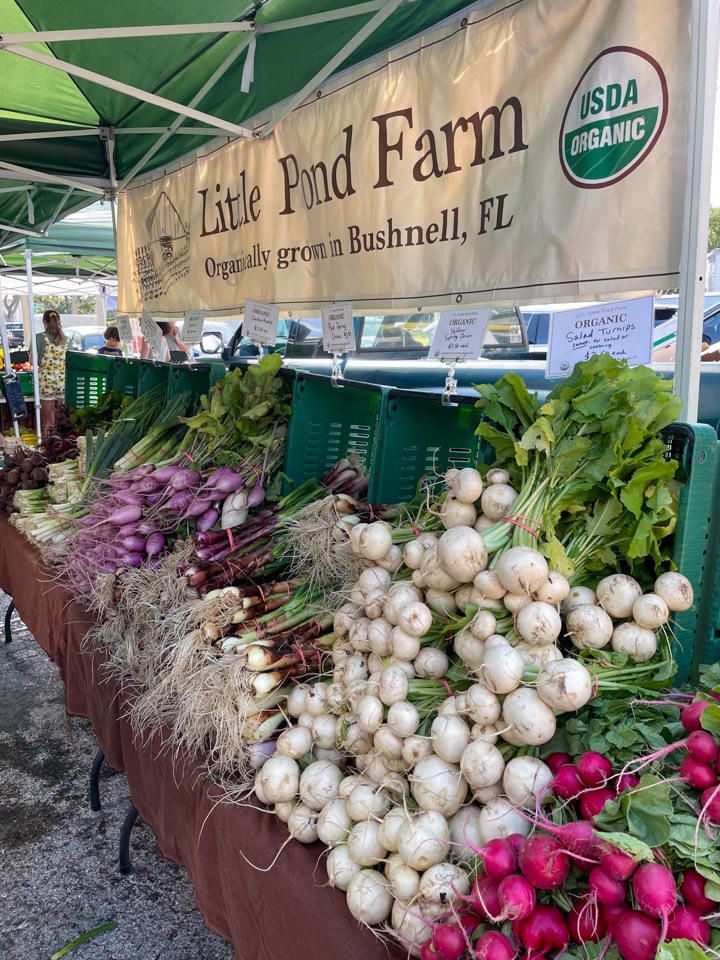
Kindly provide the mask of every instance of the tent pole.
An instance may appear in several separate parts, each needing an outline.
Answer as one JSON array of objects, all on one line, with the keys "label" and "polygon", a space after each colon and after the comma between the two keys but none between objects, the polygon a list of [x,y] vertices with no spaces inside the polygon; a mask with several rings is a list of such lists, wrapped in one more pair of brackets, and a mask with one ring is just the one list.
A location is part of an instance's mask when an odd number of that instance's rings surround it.
[{"label": "tent pole", "polygon": [[[9,340],[7,332],[7,319],[4,301],[2,295],[2,287],[0,281],[0,333],[4,358],[5,371],[8,375],[12,373],[10,354]],[[20,434],[18,422],[13,419],[14,432],[16,439],[20,439]]]},{"label": "tent pole", "polygon": [[[44,182],[57,183],[76,188],[88,193],[96,194],[100,196],[104,195],[104,187],[96,186],[91,183],[42,172],[18,165],[2,160],[0,166],[5,170],[27,175],[27,178],[33,181],[38,180]],[[22,177],[11,179],[23,179]]]},{"label": "tent pole", "polygon": [[690,82],[689,101],[687,106],[688,128],[687,164],[683,216],[677,341],[674,389],[683,402],[680,418],[688,422],[696,422],[698,418],[702,329],[709,217],[713,122],[717,79],[720,0],[692,0]]},{"label": "tent pole", "polygon": [[42,442],[41,421],[41,406],[39,388],[39,375],[37,353],[37,346],[35,336],[34,305],[32,274],[32,250],[26,245],[25,253],[26,273],[28,289],[28,298],[30,317],[30,354],[33,367],[33,378],[35,409],[35,419],[38,444]]}]

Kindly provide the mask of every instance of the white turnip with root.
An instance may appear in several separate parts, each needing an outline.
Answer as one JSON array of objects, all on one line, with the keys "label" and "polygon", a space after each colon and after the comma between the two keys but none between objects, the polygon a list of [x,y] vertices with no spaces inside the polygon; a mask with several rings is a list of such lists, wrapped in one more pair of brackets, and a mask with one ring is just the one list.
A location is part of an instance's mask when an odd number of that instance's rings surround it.
[{"label": "white turnip with root", "polygon": [[510,515],[513,506],[518,497],[518,493],[509,483],[494,483],[488,485],[484,491],[480,501],[480,508],[483,514],[495,523]]},{"label": "white turnip with root", "polygon": [[380,862],[384,859],[387,852],[379,839],[379,824],[371,819],[354,824],[348,835],[347,844],[352,857],[356,862],[365,867],[373,866]]},{"label": "white turnip with root", "polygon": [[421,956],[421,950],[432,935],[432,927],[428,922],[419,912],[416,906],[410,906],[408,902],[397,899],[393,905],[391,917],[391,925],[394,932],[406,950],[409,956],[417,957]]},{"label": "white turnip with root", "polygon": [[304,727],[311,728],[313,722],[315,718],[309,713],[305,712],[298,717],[298,725]]},{"label": "white turnip with root", "polygon": [[371,621],[375,620],[382,617],[384,608],[384,602],[386,595],[386,590],[383,588],[378,588],[369,592],[366,596],[366,602],[364,606],[365,617]]},{"label": "white turnip with root", "polygon": [[368,753],[372,748],[372,736],[366,732],[361,730],[357,723],[353,722],[348,725],[346,732],[344,741],[340,746],[351,755],[358,757]]},{"label": "white turnip with root", "polygon": [[325,748],[321,747],[316,744],[313,748],[312,755],[319,761],[326,761],[331,762],[337,766],[341,766],[344,760],[344,756],[340,751],[335,748]]},{"label": "white turnip with root", "polygon": [[421,678],[438,679],[444,676],[450,665],[449,659],[443,651],[435,647],[429,646],[421,649],[415,659],[413,665],[417,676]]},{"label": "white turnip with root", "polygon": [[487,484],[505,484],[509,483],[510,477],[506,470],[499,468],[492,468],[487,472],[485,480]]},{"label": "white turnip with root", "polygon": [[384,721],[384,705],[377,697],[365,695],[359,701],[354,711],[355,719],[361,730],[370,734],[374,734],[380,727]]},{"label": "white turnip with root", "polygon": [[454,716],[458,715],[460,709],[457,696],[453,695],[446,698],[437,705],[437,716]]},{"label": "white turnip with root", "polygon": [[478,610],[478,611],[470,622],[469,629],[473,636],[483,641],[496,632],[497,626],[497,619],[489,610]]},{"label": "white turnip with root", "polygon": [[491,744],[495,744],[500,736],[503,724],[500,722],[490,724],[484,724],[474,723],[471,729],[471,739],[474,741],[484,741]]},{"label": "white turnip with root", "polygon": [[597,603],[597,597],[595,592],[590,588],[583,586],[576,586],[571,588],[566,598],[561,604],[561,610],[565,615],[578,606],[589,605],[593,605]]},{"label": "white turnip with root", "polygon": [[612,618],[619,619],[628,619],[632,614],[633,603],[642,596],[643,591],[639,584],[633,577],[623,574],[613,574],[598,582],[596,590],[597,601]]},{"label": "white turnip with root", "polygon": [[418,538],[407,542],[404,546],[403,551],[403,559],[406,566],[412,570],[416,570],[420,568],[426,548]]},{"label": "white turnip with root", "polygon": [[485,531],[494,526],[495,522],[484,514],[480,514],[473,525],[473,529],[482,534]]},{"label": "white turnip with root", "polygon": [[392,890],[396,899],[404,903],[412,901],[417,896],[420,880],[420,874],[405,864],[399,864],[392,872],[392,876],[389,878]]},{"label": "white turnip with root", "polygon": [[592,649],[601,649],[609,644],[614,628],[612,620],[602,607],[596,605],[584,604],[572,608],[566,617],[566,631],[574,646],[579,650]]},{"label": "white turnip with root", "polygon": [[539,601],[533,601],[522,608],[518,613],[515,620],[515,629],[522,639],[533,646],[543,646],[554,643],[560,635],[562,627],[562,621],[556,608],[550,604]]},{"label": "white turnip with root", "polygon": [[652,630],[642,626],[632,620],[616,626],[612,634],[611,645],[614,652],[628,655],[636,664],[651,660],[657,651],[657,640],[655,634]]},{"label": "white turnip with root", "polygon": [[471,583],[479,572],[487,567],[488,557],[487,548],[483,537],[479,534],[469,525],[458,525],[448,530],[441,536],[437,546],[437,561],[440,567],[451,577],[462,583]]},{"label": "white turnip with root", "polygon": [[413,815],[402,824],[395,835],[399,855],[406,864],[416,870],[423,871],[445,859],[450,849],[450,827],[445,817],[437,811],[430,810]]},{"label": "white turnip with root", "polygon": [[461,772],[473,791],[484,787],[491,786],[502,779],[505,766],[503,757],[499,749],[492,744],[484,740],[477,739],[471,742],[464,751],[460,764]]},{"label": "white turnip with root", "polygon": [[368,690],[368,680],[355,680],[345,687],[345,701],[350,710],[354,712],[357,707],[359,702],[364,696],[369,695]]},{"label": "white turnip with root", "polygon": [[509,694],[517,688],[522,680],[525,666],[521,655],[509,645],[486,647],[482,665],[479,670],[474,671],[478,676],[479,680],[495,694]]},{"label": "white turnip with root", "polygon": [[686,577],[677,572],[668,572],[659,576],[654,585],[654,592],[664,600],[669,610],[673,612],[683,612],[691,608],[694,598],[693,586]]},{"label": "white turnip with root", "polygon": [[403,553],[401,548],[397,545],[393,544],[388,552],[384,557],[377,561],[378,566],[384,569],[390,573],[395,573],[401,569],[403,565]]},{"label": "white turnip with root", "polygon": [[383,724],[374,735],[374,747],[382,755],[390,759],[398,759],[402,757],[402,739],[396,735],[387,724]]},{"label": "white turnip with root", "polygon": [[499,782],[488,787],[481,788],[473,792],[473,800],[482,807],[501,796],[502,796],[502,783]]},{"label": "white turnip with root", "polygon": [[272,802],[268,798],[264,790],[261,776],[262,770],[259,770],[255,776],[253,790],[259,802],[268,806],[272,806]]},{"label": "white turnip with root", "polygon": [[412,636],[422,637],[428,632],[432,625],[433,620],[431,611],[426,604],[418,601],[404,606],[401,610],[397,626],[406,633]]},{"label": "white turnip with root", "polygon": [[452,763],[458,763],[470,741],[470,732],[466,723],[459,716],[437,716],[431,726],[431,740],[435,753],[442,759]]},{"label": "white turnip with root", "polygon": [[348,634],[353,621],[361,614],[358,609],[353,603],[347,603],[336,612],[334,616],[334,631],[337,638],[342,639]]},{"label": "white turnip with root", "polygon": [[356,822],[361,822],[368,819],[384,817],[391,805],[390,799],[378,789],[376,784],[363,779],[355,785],[345,799],[347,814]]},{"label": "white turnip with root", "polygon": [[[447,592],[455,591],[460,586],[460,582],[446,572],[439,564],[437,546],[426,549],[419,571],[414,571],[413,578],[417,572],[425,586]],[[459,601],[456,597],[459,606],[462,606]]]},{"label": "white turnip with root", "polygon": [[524,608],[533,602],[531,594],[518,594],[507,592],[504,596],[502,601],[507,611],[516,616]]},{"label": "white turnip with root", "polygon": [[380,841],[387,850],[393,853],[397,853],[397,837],[400,829],[407,820],[408,816],[402,806],[397,806],[390,809],[385,815],[380,825],[380,830],[379,837]]},{"label": "white turnip with root", "polygon": [[352,819],[348,813],[345,799],[338,798],[325,805],[319,815],[317,821],[317,836],[327,847],[333,847],[345,842],[348,834],[353,824]]},{"label": "white turnip with root", "polygon": [[469,878],[467,872],[455,863],[444,862],[430,867],[421,876],[418,892],[420,912],[427,919],[436,920],[443,916],[451,911],[456,911],[462,904],[461,897],[467,895],[469,891]]},{"label": "white turnip with root", "polygon": [[451,843],[449,855],[453,860],[471,862],[477,854],[473,847],[478,848],[482,847],[482,841],[479,830],[478,821],[480,810],[476,804],[470,804],[459,811],[452,819],[450,827],[450,839]]},{"label": "white turnip with root", "polygon": [[[388,666],[397,666],[406,676],[409,681],[415,678],[415,673],[412,661],[402,660],[393,655],[385,661],[385,662],[386,662]],[[381,673],[384,668],[382,664],[377,672]]]},{"label": "white turnip with root", "polygon": [[338,714],[344,712],[345,694],[344,684],[337,682],[333,682],[328,685],[327,692],[327,709],[333,713]]},{"label": "white turnip with root", "polygon": [[377,589],[388,589],[391,583],[391,577],[387,571],[377,566],[372,566],[363,570],[358,578],[357,585],[366,595]]},{"label": "white turnip with root", "polygon": [[397,702],[407,699],[408,687],[408,676],[399,666],[395,665],[383,668],[381,672],[379,684],[379,699],[388,707]]},{"label": "white turnip with root", "polygon": [[362,870],[361,866],[354,861],[351,856],[346,844],[340,844],[331,850],[326,861],[326,869],[330,885],[346,892],[353,877]]},{"label": "white turnip with root", "polygon": [[402,758],[410,768],[433,753],[430,741],[427,738],[415,735],[406,738],[403,743]]},{"label": "white turnip with root", "polygon": [[525,642],[520,642],[513,647],[521,656],[525,664],[529,666],[542,667],[547,663],[557,660],[562,659],[563,655],[559,648],[554,644],[543,646],[533,646]]},{"label": "white turnip with root", "polygon": [[366,525],[356,524],[350,536],[351,542],[356,553],[365,559],[378,561],[385,557],[392,546],[392,539],[390,527],[382,521],[377,521]]},{"label": "white turnip with root", "polygon": [[305,711],[315,717],[319,716],[327,711],[327,699],[328,685],[323,683],[312,684],[306,694],[305,707]]},{"label": "white turnip with root", "polygon": [[387,725],[394,735],[402,740],[409,736],[415,734],[420,722],[420,715],[416,707],[411,703],[407,701],[400,701],[395,703],[388,709],[387,716]]},{"label": "white turnip with root", "polygon": [[343,681],[348,688],[353,682],[367,680],[368,674],[368,662],[365,655],[358,652],[347,658],[343,665]]},{"label": "white turnip with root", "polygon": [[398,625],[402,613],[405,607],[422,599],[421,595],[417,588],[406,581],[401,581],[392,585],[387,592],[387,597],[384,604],[383,615],[386,620],[394,626]]},{"label": "white turnip with root", "polygon": [[530,688],[524,687],[515,690],[508,694],[503,703],[502,713],[503,719],[512,729],[513,733],[526,745],[538,746],[548,742],[554,735],[556,728],[555,716],[551,708],[541,699],[536,691]]},{"label": "white turnip with root", "polygon": [[654,593],[646,593],[636,600],[632,608],[632,615],[635,621],[642,627],[652,630],[660,628],[668,622],[670,614],[668,607],[663,598]]},{"label": "white turnip with root", "polygon": [[533,757],[515,757],[509,761],[505,767],[502,780],[504,795],[517,807],[534,812],[536,808],[537,797],[542,797],[554,778],[552,771],[543,761]]},{"label": "white turnip with root", "polygon": [[371,652],[377,656],[383,658],[390,655],[392,650],[391,638],[393,627],[383,616],[373,620],[368,628],[368,640]]},{"label": "white turnip with root", "polygon": [[475,577],[473,581],[473,586],[479,595],[489,599],[500,600],[504,596],[507,591],[500,581],[496,571],[491,569],[482,569]]},{"label": "white turnip with root", "polygon": [[435,755],[430,755],[416,764],[410,778],[412,795],[421,809],[437,811],[446,817],[453,816],[464,803],[468,788],[458,766],[443,760]]},{"label": "white turnip with root", "polygon": [[[368,630],[369,626],[372,621],[367,617],[363,617],[355,620],[352,624],[348,635],[351,645],[356,652],[367,653],[371,650],[368,637]],[[379,611],[382,612],[382,607]]]},{"label": "white turnip with root", "polygon": [[296,760],[311,752],[313,744],[312,728],[297,725],[284,730],[279,736],[277,740],[277,754],[286,756]]},{"label": "white turnip with root", "polygon": [[339,786],[342,779],[342,774],[336,765],[328,761],[317,761],[307,766],[300,777],[299,786],[299,793],[301,801],[312,810],[321,811],[326,804],[338,798],[339,794]]},{"label": "white turnip with root", "polygon": [[305,685],[299,684],[293,687],[287,699],[287,711],[292,717],[297,718],[305,712],[305,701],[308,688]]},{"label": "white turnip with root", "polygon": [[570,585],[566,577],[562,574],[556,571],[549,571],[548,579],[534,594],[536,600],[554,605],[555,606],[560,604],[568,597],[570,590]]},{"label": "white turnip with root", "polygon": [[457,611],[458,607],[454,594],[450,592],[438,590],[434,588],[429,588],[426,592],[425,601],[428,607],[433,611],[439,613],[444,616],[449,616]]},{"label": "white turnip with root", "polygon": [[415,659],[419,652],[421,647],[420,637],[406,633],[400,626],[393,628],[391,639],[392,654],[395,659],[402,661],[410,661]]},{"label": "white turnip with root", "polygon": [[532,825],[524,816],[517,812],[516,808],[503,796],[489,801],[482,809],[478,817],[478,826],[483,846],[493,839],[504,839],[516,833],[526,836],[530,833]]},{"label": "white turnip with root", "polygon": [[291,801],[297,797],[300,783],[300,768],[294,759],[276,754],[266,762],[259,772],[256,783],[259,783],[266,802],[271,804]]},{"label": "white turnip with root", "polygon": [[318,812],[303,803],[297,803],[293,809],[288,819],[287,824],[290,834],[293,838],[303,843],[310,843],[315,842],[318,838],[317,826],[318,818]]},{"label": "white turnip with root", "polygon": [[477,512],[475,507],[471,504],[463,503],[450,495],[446,499],[443,503],[440,509],[440,518],[444,527],[448,530],[458,526],[473,526],[477,518]]},{"label": "white turnip with root", "polygon": [[464,628],[457,633],[453,642],[453,647],[456,654],[471,671],[476,671],[480,669],[484,661],[485,653],[485,643],[473,636],[468,628]]},{"label": "white turnip with root", "polygon": [[346,895],[347,906],[352,915],[360,922],[369,926],[377,925],[387,920],[391,913],[393,905],[393,897],[388,882],[378,871],[366,869],[359,872],[350,880]]},{"label": "white turnip with root", "polygon": [[476,469],[468,467],[459,469],[449,469],[444,476],[445,484],[451,492],[452,496],[463,503],[473,503],[479,499],[483,491],[483,483],[481,475]]},{"label": "white turnip with root", "polygon": [[483,725],[493,724],[501,717],[501,705],[496,695],[484,685],[476,682],[465,691],[466,704],[469,715],[474,722]]},{"label": "white turnip with root", "polygon": [[562,658],[543,665],[536,679],[536,688],[538,695],[554,712],[573,712],[578,710],[592,699],[593,683],[591,674],[583,664],[572,658]]},{"label": "white turnip with root", "polygon": [[531,548],[519,546],[510,548],[502,554],[496,568],[501,583],[511,594],[533,594],[547,581],[549,573],[547,562],[539,552]]}]

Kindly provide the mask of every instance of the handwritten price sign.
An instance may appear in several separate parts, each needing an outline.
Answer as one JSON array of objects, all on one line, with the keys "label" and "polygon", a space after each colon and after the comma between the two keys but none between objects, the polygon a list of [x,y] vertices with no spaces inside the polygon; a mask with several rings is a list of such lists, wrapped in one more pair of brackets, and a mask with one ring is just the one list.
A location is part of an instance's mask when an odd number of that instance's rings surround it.
[{"label": "handwritten price sign", "polygon": [[246,300],[243,328],[243,334],[255,343],[266,346],[274,346],[276,342],[279,316],[279,308],[271,304],[262,303],[251,300]]},{"label": "handwritten price sign", "polygon": [[490,314],[490,308],[442,311],[440,316],[428,357],[448,362],[458,360],[476,359],[480,355]]},{"label": "handwritten price sign", "polygon": [[352,303],[338,303],[321,310],[323,337],[323,345],[326,352],[331,353],[344,353],[355,348]]}]

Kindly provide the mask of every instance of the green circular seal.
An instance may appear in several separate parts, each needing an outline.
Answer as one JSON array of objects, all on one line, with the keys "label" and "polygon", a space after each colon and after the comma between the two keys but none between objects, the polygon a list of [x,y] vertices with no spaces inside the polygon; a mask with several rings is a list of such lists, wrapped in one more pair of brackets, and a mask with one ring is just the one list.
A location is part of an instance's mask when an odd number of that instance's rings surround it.
[{"label": "green circular seal", "polygon": [[570,182],[579,187],[592,189],[612,185],[625,177],[637,167],[653,149],[662,131],[667,117],[668,95],[666,78],[658,62],[646,52],[631,47],[619,46],[605,49],[589,64],[574,90],[565,111],[559,138],[560,161],[564,174]]}]

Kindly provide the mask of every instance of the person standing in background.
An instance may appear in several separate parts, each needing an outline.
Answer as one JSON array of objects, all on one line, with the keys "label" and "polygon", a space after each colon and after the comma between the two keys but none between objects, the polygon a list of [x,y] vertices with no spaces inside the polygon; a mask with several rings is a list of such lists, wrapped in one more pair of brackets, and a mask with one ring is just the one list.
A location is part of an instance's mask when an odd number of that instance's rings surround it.
[{"label": "person standing in background", "polygon": [[153,350],[145,339],[143,341],[141,356],[142,359],[152,359],[166,362],[170,360],[170,351],[180,351],[188,354],[188,347],[178,338],[178,329],[177,324],[163,321],[154,321],[159,327],[162,333],[162,343],[159,357],[155,356]]},{"label": "person standing in background", "polygon": [[98,350],[98,355],[108,355],[122,357],[123,355],[119,331],[116,326],[108,326],[103,334],[105,341],[105,345]]},{"label": "person standing in background", "polygon": [[43,331],[37,334],[38,379],[41,402],[41,416],[44,438],[55,428],[57,402],[64,402],[65,382],[65,362],[68,343],[63,330],[59,314],[54,310],[46,310],[43,315]]}]

